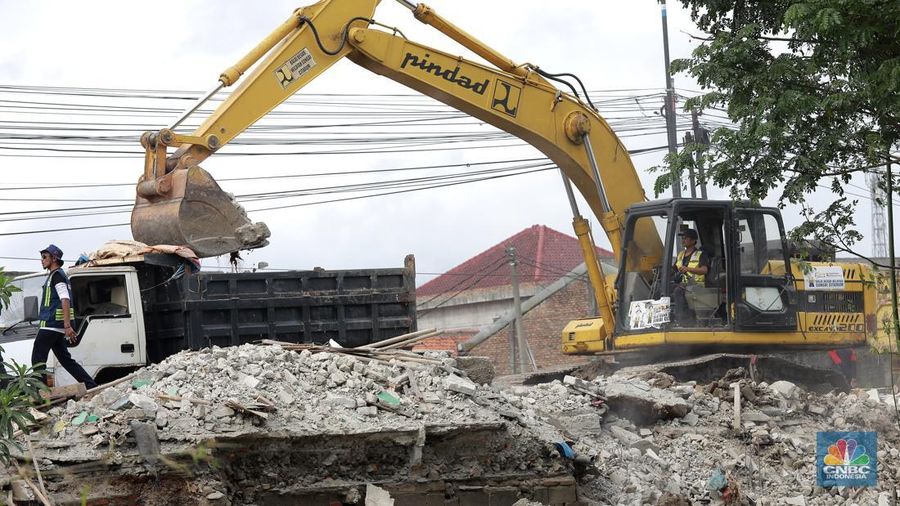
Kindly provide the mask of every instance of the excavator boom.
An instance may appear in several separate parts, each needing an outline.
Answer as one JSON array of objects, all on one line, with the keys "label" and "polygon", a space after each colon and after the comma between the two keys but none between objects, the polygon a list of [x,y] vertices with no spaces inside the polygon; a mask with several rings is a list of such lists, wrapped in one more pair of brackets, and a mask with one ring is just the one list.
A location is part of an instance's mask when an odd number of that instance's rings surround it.
[{"label": "excavator boom", "polygon": [[[621,215],[630,204],[647,200],[626,149],[600,114],[578,97],[558,90],[532,65],[518,65],[444,19],[427,6],[402,1],[419,20],[435,27],[497,67],[486,66],[416,43],[394,33],[370,28],[377,0],[324,0],[298,10],[235,66],[222,73],[219,87],[230,84],[256,61],[265,56],[243,82],[191,136],[180,136],[169,130],[145,135],[146,163],[132,220],[133,235],[137,240],[188,245],[201,256],[213,256],[264,243],[268,231],[252,223],[198,164],[345,56],[362,67],[407,86],[510,133],[532,144],[560,167],[568,191],[570,182],[579,190],[604,229],[617,255],[621,248]],[[613,322],[612,308],[586,219],[581,217],[570,194],[576,232],[580,239],[603,321]],[[661,259],[662,244],[655,229],[642,223],[633,239],[645,259]],[[179,147],[170,157],[165,151],[168,145]],[[615,183],[608,191],[603,182]]]}]

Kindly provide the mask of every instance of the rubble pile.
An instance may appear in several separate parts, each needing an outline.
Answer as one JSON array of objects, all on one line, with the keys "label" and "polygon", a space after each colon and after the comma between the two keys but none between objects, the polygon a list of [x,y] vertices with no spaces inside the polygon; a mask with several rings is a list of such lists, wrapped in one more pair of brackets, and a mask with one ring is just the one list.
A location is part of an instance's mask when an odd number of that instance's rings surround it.
[{"label": "rubble pile", "polygon": [[106,388],[92,397],[49,409],[50,421],[32,439],[52,494],[71,489],[64,477],[78,472],[78,465],[103,463],[107,471],[97,489],[105,488],[111,477],[124,478],[168,473],[183,474],[183,467],[196,468],[198,451],[210,464],[211,499],[250,503],[267,495],[294,495],[342,489],[372,483],[441,482],[440,496],[446,495],[445,483],[454,480],[557,480],[543,488],[568,487],[575,498],[570,462],[560,456],[554,443],[563,440],[558,431],[539,419],[533,404],[513,394],[471,381],[452,359],[440,354],[414,355],[397,353],[389,360],[347,354],[338,350],[320,351],[307,349],[297,352],[274,346],[244,346],[184,352],[140,371],[131,380]]},{"label": "rubble pile", "polygon": [[[596,470],[580,480],[579,499],[588,504],[624,505],[661,504],[852,505],[891,505],[900,480],[900,434],[891,394],[859,390],[816,395],[786,381],[754,383],[739,369],[720,380],[708,384],[678,383],[668,374],[631,375],[625,371],[589,382],[595,392],[609,396],[610,412],[602,417],[586,417],[582,396],[572,396],[577,379],[571,378],[533,387],[513,387],[527,399],[541,399],[538,414],[553,420],[573,442],[572,449],[591,460]],[[878,488],[816,487],[816,433],[820,431],[875,431],[878,435]],[[618,411],[611,395],[628,391],[628,404],[645,404],[642,409]],[[740,428],[734,428],[734,383],[740,393]],[[645,410],[655,405],[657,413],[648,415]],[[678,396],[679,402],[665,396]]]},{"label": "rubble pile", "polygon": [[[635,367],[587,380],[571,377],[531,386],[492,386],[473,381],[457,360],[441,354],[244,345],[181,353],[84,399],[49,409],[49,419],[32,439],[48,492],[61,503],[77,500],[84,484],[91,489],[94,499],[173,504],[363,503],[376,493],[400,504],[542,504],[657,505],[720,504],[789,505],[889,505],[900,480],[900,434],[890,391],[868,390],[816,394],[788,381],[760,382],[740,366],[714,380],[681,382],[665,373]],[[816,435],[818,431],[877,431],[877,488],[824,488],[816,486]]]}]

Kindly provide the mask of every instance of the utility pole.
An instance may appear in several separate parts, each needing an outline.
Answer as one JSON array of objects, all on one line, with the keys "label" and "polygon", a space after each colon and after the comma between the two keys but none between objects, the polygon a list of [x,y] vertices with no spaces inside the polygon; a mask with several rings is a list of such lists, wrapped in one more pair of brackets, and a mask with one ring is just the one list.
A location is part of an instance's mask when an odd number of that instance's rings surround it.
[{"label": "utility pole", "polygon": [[[697,198],[696,191],[695,165],[693,162],[689,168],[689,183],[691,198]],[[684,143],[686,147],[694,142],[694,138],[691,132],[686,132],[684,138]]]},{"label": "utility pole", "polygon": [[[692,120],[693,140],[700,145],[709,146],[709,141],[708,132],[701,128],[699,121],[699,117],[700,113],[695,110],[691,111]],[[701,196],[703,200],[708,200],[705,172],[703,167],[699,160],[700,155],[698,153],[695,158],[695,162],[698,172]]]},{"label": "utility pole", "polygon": [[894,241],[895,243],[893,219],[893,182],[891,158],[890,151],[888,151],[886,166],[887,220],[888,218],[888,245],[890,261],[890,276],[892,303],[892,322],[893,338],[896,343],[900,344],[900,317],[898,317],[898,304],[897,281],[895,253]]},{"label": "utility pole", "polygon": [[[664,109],[667,128],[668,146],[669,154],[673,156],[677,153],[677,142],[674,85],[670,70],[670,60],[668,39],[667,16],[666,0],[659,0],[661,7],[662,26],[663,34],[665,67],[666,85],[666,101]],[[680,173],[675,175],[672,186],[673,197],[681,197],[681,178]]]},{"label": "utility pole", "polygon": [[866,181],[870,191],[871,206],[872,234],[873,245],[872,250],[872,256],[876,258],[888,258],[887,229],[885,214],[885,209],[878,203],[888,201],[881,183],[887,183],[883,180],[881,175],[876,169],[866,173]]},{"label": "utility pole", "polygon": [[518,353],[513,355],[514,374],[518,374],[526,363],[530,363],[534,366],[534,361],[529,349],[527,338],[522,328],[521,320],[522,316],[517,265],[516,251],[514,247],[507,247],[506,252],[510,258],[511,274],[511,279],[513,295],[514,315],[515,316],[513,328],[514,334],[512,341]]}]

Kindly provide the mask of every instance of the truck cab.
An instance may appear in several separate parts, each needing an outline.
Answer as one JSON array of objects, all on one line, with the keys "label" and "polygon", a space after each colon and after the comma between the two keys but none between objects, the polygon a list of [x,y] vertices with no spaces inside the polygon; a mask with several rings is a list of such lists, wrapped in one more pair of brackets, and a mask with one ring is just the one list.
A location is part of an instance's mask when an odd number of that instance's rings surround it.
[{"label": "truck cab", "polygon": [[[78,340],[68,348],[72,356],[98,383],[110,381],[146,364],[147,359],[144,320],[136,269],[130,265],[89,269],[73,268],[68,270],[75,310],[74,326]],[[12,359],[21,364],[30,364],[33,341],[39,327],[38,302],[47,273],[35,273],[16,278],[12,283],[23,291],[13,294],[9,308],[0,315],[0,345],[4,350],[4,360]],[[48,372],[57,386],[76,382],[58,363],[52,352],[47,363]]]}]

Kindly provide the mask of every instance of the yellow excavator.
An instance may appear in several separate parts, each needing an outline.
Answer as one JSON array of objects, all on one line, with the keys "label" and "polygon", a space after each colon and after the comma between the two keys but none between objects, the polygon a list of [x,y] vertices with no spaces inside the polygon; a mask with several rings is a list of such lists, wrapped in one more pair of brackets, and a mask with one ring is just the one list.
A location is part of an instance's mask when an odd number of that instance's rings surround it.
[{"label": "yellow excavator", "polygon": [[[264,246],[270,233],[264,223],[254,223],[198,164],[345,56],[357,64],[513,134],[539,149],[560,168],[599,313],[597,317],[572,322],[561,335],[564,354],[601,354],[635,350],[655,350],[664,356],[674,349],[696,351],[709,348],[729,351],[778,348],[795,351],[822,350],[819,355],[845,348],[866,347],[878,330],[876,296],[868,266],[798,261],[789,246],[779,210],[741,202],[688,199],[647,200],[627,150],[585,94],[579,95],[570,74],[549,74],[533,64],[517,64],[438,15],[430,6],[399,0],[420,21],[434,27],[487,61],[487,66],[410,41],[397,29],[380,30],[372,17],[380,0],[324,0],[297,10],[243,58],[222,73],[216,86],[168,128],[143,134],[141,141],[147,155],[131,220],[134,239],[147,243],[188,245],[202,258]],[[572,186],[580,192],[607,235],[619,265],[618,275],[607,280],[598,261],[590,227],[578,209]],[[237,82],[255,63],[255,68],[201,126],[189,135],[176,132],[176,127],[218,91]],[[705,276],[686,279],[677,270],[680,234],[693,235],[705,257]],[[553,83],[561,84],[572,92],[560,91]]]}]

